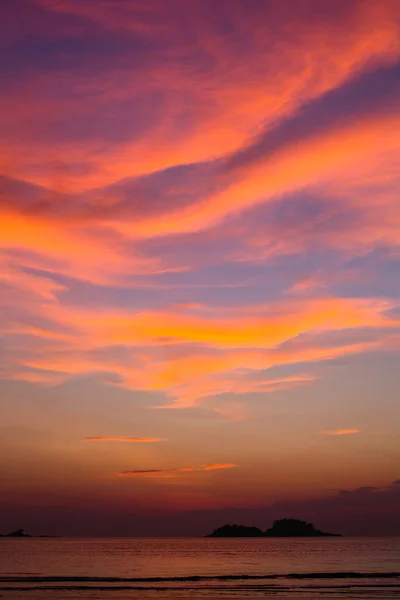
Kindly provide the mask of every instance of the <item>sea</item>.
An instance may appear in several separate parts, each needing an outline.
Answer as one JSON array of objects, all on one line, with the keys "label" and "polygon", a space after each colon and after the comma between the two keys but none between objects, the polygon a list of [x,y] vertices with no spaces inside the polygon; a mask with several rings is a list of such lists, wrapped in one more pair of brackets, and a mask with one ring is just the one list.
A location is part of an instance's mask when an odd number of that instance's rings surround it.
[{"label": "sea", "polygon": [[0,540],[0,598],[18,600],[63,600],[194,599],[243,599],[271,597],[297,599],[400,599],[400,538],[343,538],[274,539],[270,538],[226,539],[166,539],[110,538],[14,539]]}]

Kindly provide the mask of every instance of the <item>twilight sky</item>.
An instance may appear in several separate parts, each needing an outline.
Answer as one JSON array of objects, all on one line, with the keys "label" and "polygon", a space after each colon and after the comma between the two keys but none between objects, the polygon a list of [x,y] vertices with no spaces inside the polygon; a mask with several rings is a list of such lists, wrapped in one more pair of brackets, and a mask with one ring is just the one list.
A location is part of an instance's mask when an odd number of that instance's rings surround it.
[{"label": "twilight sky", "polygon": [[202,534],[228,520],[265,526],[279,516],[304,517],[346,533],[393,533],[393,519],[400,525],[400,1],[391,0],[2,0],[1,4],[0,191],[0,531],[20,526],[35,532],[86,534]]}]

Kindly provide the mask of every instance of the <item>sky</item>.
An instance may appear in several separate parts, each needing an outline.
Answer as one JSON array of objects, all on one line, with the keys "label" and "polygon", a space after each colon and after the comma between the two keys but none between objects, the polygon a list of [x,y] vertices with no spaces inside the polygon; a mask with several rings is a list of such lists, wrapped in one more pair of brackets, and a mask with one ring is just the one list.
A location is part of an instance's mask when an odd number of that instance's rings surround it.
[{"label": "sky", "polygon": [[1,0],[2,30],[0,120],[0,532],[22,527],[34,533],[74,535],[203,535],[227,521],[268,528],[275,517],[308,518],[318,527],[351,534],[400,534],[400,185],[400,2],[391,0]]}]

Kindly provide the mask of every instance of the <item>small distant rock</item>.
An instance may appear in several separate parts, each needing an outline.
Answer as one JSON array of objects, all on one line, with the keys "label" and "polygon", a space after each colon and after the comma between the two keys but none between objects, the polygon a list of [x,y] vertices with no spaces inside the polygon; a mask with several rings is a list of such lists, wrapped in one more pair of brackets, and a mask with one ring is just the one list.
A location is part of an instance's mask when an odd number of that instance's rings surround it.
[{"label": "small distant rock", "polygon": [[15,537],[19,538],[24,537],[33,537],[25,532],[23,529],[19,529],[17,530],[4,535],[4,537]]},{"label": "small distant rock", "polygon": [[33,536],[29,534],[25,533],[24,529],[18,529],[18,530],[11,532],[7,534],[0,534],[1,539],[2,538],[34,538],[38,537],[40,538],[44,538],[57,537],[55,536],[46,536],[48,535]]}]

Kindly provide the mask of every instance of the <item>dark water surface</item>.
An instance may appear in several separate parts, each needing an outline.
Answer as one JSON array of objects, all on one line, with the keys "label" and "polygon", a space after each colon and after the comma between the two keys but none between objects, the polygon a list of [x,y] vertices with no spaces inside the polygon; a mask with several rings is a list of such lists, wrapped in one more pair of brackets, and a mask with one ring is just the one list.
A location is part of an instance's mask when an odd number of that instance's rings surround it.
[{"label": "dark water surface", "polygon": [[400,538],[244,539],[70,539],[44,539],[0,540],[0,598],[33,600],[58,598],[62,600],[94,599],[121,600],[141,598],[210,598],[257,598],[269,596],[309,599],[329,598],[400,599]]}]

